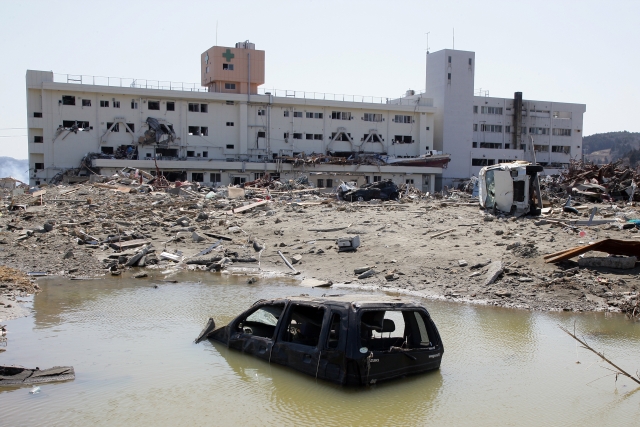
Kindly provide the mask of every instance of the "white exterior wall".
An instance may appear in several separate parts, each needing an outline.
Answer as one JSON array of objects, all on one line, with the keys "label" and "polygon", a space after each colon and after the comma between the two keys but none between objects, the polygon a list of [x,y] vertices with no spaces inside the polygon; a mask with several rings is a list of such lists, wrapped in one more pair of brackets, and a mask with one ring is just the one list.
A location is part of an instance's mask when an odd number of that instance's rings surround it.
[{"label": "white exterior wall", "polygon": [[[192,172],[222,171],[228,177],[227,169],[235,169],[234,161],[245,162],[244,171],[251,162],[260,162],[257,171],[275,170],[275,163],[263,164],[275,154],[316,153],[339,151],[381,153],[398,156],[417,156],[433,148],[433,133],[435,108],[423,105],[396,105],[274,97],[267,95],[251,95],[251,102],[247,103],[247,95],[86,85],[53,82],[52,72],[27,71],[27,110],[29,124],[30,182],[47,181],[62,170],[78,167],[82,157],[89,152],[99,152],[105,147],[117,148],[122,145],[137,145],[137,140],[147,130],[146,117],[165,120],[174,127],[177,139],[166,148],[177,149],[179,160],[159,160],[159,168]],[[402,182],[405,175],[419,174],[420,179],[414,181],[417,187],[428,185],[423,178],[441,173],[442,168],[412,168],[396,166],[387,172]],[[92,129],[75,134],[64,131],[58,135],[57,129],[66,120],[88,121]],[[118,121],[135,125],[134,134],[126,132],[122,124],[118,132],[107,132],[107,124]],[[118,168],[135,164],[128,160],[99,160],[94,163],[105,168],[107,164]],[[138,145],[140,161],[154,155],[154,145]],[[383,143],[363,143],[364,135],[374,130],[383,138]],[[350,132],[353,141],[331,141],[332,132]],[[332,111],[351,112],[352,120],[332,120]],[[208,127],[208,135],[189,135],[189,126]],[[393,144],[394,135],[410,135],[414,143]],[[208,112],[189,112],[188,103],[206,104]],[[383,122],[373,122],[364,120],[364,113],[382,114]],[[76,96],[76,106],[61,105],[63,95]],[[395,114],[412,116],[412,123],[394,123]],[[149,110],[149,101],[160,101],[160,110]],[[322,118],[306,118],[307,112],[324,114]],[[322,135],[322,140],[306,139],[307,134]],[[175,111],[167,111],[167,102],[175,102]],[[44,163],[44,170],[34,171],[35,163]],[[43,143],[34,143],[34,136],[43,136]],[[109,101],[109,107],[100,107],[100,100]],[[91,101],[91,106],[82,106],[82,99]],[[257,138],[260,131],[267,133],[267,138]],[[152,161],[144,164],[147,169],[154,169]],[[131,109],[132,100],[138,104],[138,109]],[[301,133],[302,139],[295,139],[293,133]],[[35,112],[42,113],[42,118],[33,118]],[[302,112],[302,118],[294,117],[294,112]],[[120,108],[114,108],[114,100],[120,102]],[[258,110],[264,110],[267,115],[259,115]],[[255,179],[247,173],[247,180]]]}]

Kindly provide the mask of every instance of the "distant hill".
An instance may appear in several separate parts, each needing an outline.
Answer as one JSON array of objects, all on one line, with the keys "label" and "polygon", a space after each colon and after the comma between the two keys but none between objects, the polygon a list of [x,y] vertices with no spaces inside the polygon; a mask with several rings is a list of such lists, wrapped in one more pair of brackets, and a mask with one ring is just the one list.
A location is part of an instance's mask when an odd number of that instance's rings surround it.
[{"label": "distant hill", "polygon": [[0,178],[7,177],[11,176],[24,182],[28,183],[29,178],[28,175],[28,168],[29,168],[27,159],[16,159],[9,157],[0,157]]},{"label": "distant hill", "polygon": [[627,154],[634,150],[640,149],[640,132],[631,132],[623,131],[621,132],[611,132],[591,135],[583,138],[583,151],[585,160],[591,160],[598,163],[604,163],[627,157]]}]

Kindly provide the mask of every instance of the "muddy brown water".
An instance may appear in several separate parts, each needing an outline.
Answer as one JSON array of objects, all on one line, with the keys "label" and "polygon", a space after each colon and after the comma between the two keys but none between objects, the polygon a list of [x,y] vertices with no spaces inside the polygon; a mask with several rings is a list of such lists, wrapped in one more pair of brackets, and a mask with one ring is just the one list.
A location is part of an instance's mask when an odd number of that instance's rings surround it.
[{"label": "muddy brown water", "polygon": [[441,369],[428,374],[401,379],[364,388],[343,388],[251,357],[210,342],[192,343],[210,315],[221,325],[259,299],[305,293],[322,295],[328,290],[308,290],[281,279],[263,280],[250,286],[244,278],[206,275],[183,275],[176,284],[120,278],[85,281],[40,280],[43,291],[33,299],[31,317],[8,321],[8,350],[0,355],[0,363],[44,367],[73,364],[77,375],[74,381],[41,385],[40,394],[29,394],[30,387],[0,389],[0,426],[81,426],[92,425],[215,426],[386,425],[534,426],[543,425],[640,425],[640,395],[628,379],[600,378],[610,373],[601,367],[596,356],[577,349],[573,340],[558,329],[557,324],[577,327],[594,346],[601,349],[622,366],[633,372],[640,368],[640,325],[620,317],[600,314],[540,313],[424,300],[442,335],[445,351]]}]

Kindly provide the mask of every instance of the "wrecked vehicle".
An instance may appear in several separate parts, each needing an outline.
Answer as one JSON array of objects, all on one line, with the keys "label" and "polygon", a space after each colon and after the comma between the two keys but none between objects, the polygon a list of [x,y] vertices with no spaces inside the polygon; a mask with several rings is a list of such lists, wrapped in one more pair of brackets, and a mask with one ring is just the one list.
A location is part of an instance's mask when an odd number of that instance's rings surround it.
[{"label": "wrecked vehicle", "polygon": [[232,348],[268,361],[288,366],[303,373],[340,384],[355,385],[373,384],[379,381],[439,369],[444,349],[439,333],[427,310],[416,302],[404,299],[371,295],[344,295],[340,296],[320,297],[301,296],[258,301],[250,308],[225,326],[217,328],[211,318],[195,342],[207,339],[218,341]]},{"label": "wrecked vehicle", "polygon": [[542,202],[538,174],[543,171],[543,166],[523,161],[517,161],[512,163],[503,163],[482,168],[479,173],[479,204],[486,209],[494,209],[517,216],[530,215],[541,215]]},{"label": "wrecked vehicle", "polygon": [[75,379],[75,375],[74,368],[70,366],[57,367],[41,370],[39,368],[31,369],[18,366],[0,366],[0,386],[15,385],[25,385],[45,383],[51,382],[71,380]]},{"label": "wrecked vehicle", "polygon": [[358,188],[343,186],[341,185],[338,190],[341,199],[347,201],[367,201],[375,199],[386,200],[397,200],[399,196],[399,190],[396,184],[389,180],[385,180],[363,185],[362,187]]}]

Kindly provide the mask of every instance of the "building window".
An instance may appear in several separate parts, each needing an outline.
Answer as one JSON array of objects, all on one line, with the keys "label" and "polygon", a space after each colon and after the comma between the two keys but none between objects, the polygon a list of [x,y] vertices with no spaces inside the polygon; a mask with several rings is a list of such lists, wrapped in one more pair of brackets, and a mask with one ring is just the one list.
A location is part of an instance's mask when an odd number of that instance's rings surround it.
[{"label": "building window", "polygon": [[202,153],[202,157],[204,158],[208,158],[208,151],[203,151]]},{"label": "building window", "polygon": [[148,101],[148,109],[151,110],[160,110],[160,102],[158,101]]},{"label": "building window", "polygon": [[326,182],[326,188],[333,188],[333,180],[331,179],[327,179]]},{"label": "building window", "polygon": [[498,163],[511,163],[515,160],[507,159],[498,159]]},{"label": "building window", "polygon": [[488,166],[496,164],[494,159],[479,158],[475,158],[477,159],[472,159],[472,166]]},{"label": "building window", "polygon": [[62,104],[65,105],[71,105],[75,106],[76,105],[76,101],[75,96],[62,95]]},{"label": "building window", "polygon": [[313,134],[307,134],[306,133],[305,138],[308,140],[313,140]]},{"label": "building window", "polygon": [[571,112],[555,111],[553,113],[553,118],[556,119],[570,119],[572,118],[572,114]]},{"label": "building window", "polygon": [[44,163],[35,163],[34,168],[34,172],[38,170],[43,170],[44,168]]},{"label": "building window", "polygon": [[571,150],[571,147],[569,146],[552,146],[551,152],[557,153],[570,154]]},{"label": "building window", "polygon": [[448,63],[451,64],[452,62],[452,57],[450,56],[448,56]]},{"label": "building window", "polygon": [[221,183],[221,173],[210,173],[210,182],[213,183]]},{"label": "building window", "polygon": [[206,69],[205,73],[207,73],[208,75],[209,71],[209,66],[207,66]]},{"label": "building window", "polygon": [[511,126],[505,126],[505,133],[510,133],[511,131]]},{"label": "building window", "polygon": [[478,113],[478,106],[473,106],[473,113]]},{"label": "building window", "polygon": [[382,177],[380,176],[378,176],[374,175],[373,178],[373,182],[378,182],[382,181]]},{"label": "building window", "polygon": [[166,105],[166,110],[169,111],[175,111],[175,102],[167,102]]},{"label": "building window", "polygon": [[364,121],[375,122],[382,122],[382,114],[365,113],[364,116]]},{"label": "building window", "polygon": [[282,113],[284,113],[284,117],[289,117],[289,112],[290,111],[286,110]]},{"label": "building window", "polygon": [[195,151],[187,151],[187,157],[195,157]]},{"label": "building window", "polygon": [[497,149],[502,149],[502,144],[500,143],[495,143],[481,142],[480,144],[480,148]]},{"label": "building window", "polygon": [[263,172],[257,172],[259,173],[254,173],[254,180],[262,179],[264,177],[265,173]]},{"label": "building window", "polygon": [[105,146],[101,147],[101,152],[102,154],[106,154],[113,155],[114,153],[114,148],[112,147],[108,147]]},{"label": "building window", "polygon": [[312,139],[317,140],[323,140],[323,135],[321,134],[314,134],[313,136],[314,138]]},{"label": "building window", "polygon": [[294,116],[292,117],[297,118],[302,118],[302,112],[294,112]]},{"label": "building window", "polygon": [[225,83],[225,89],[228,90],[235,90],[236,88],[236,84],[234,83]]},{"label": "building window", "polygon": [[393,143],[396,144],[401,144],[410,143],[414,142],[411,135],[394,135],[394,138]]},{"label": "building window", "polygon": [[233,181],[233,185],[241,185],[245,183],[246,182],[246,178],[244,177],[234,177]]},{"label": "building window", "polygon": [[189,103],[188,106],[188,111],[191,112],[200,112],[200,104],[194,103]]},{"label": "building window", "polygon": [[200,104],[200,112],[204,113],[208,113],[208,104]]},{"label": "building window", "polygon": [[235,105],[234,102],[235,101],[226,101],[226,105]]},{"label": "building window", "polygon": [[351,141],[351,134],[349,133],[340,132],[338,136],[338,133],[336,132],[332,132],[332,136],[331,139],[335,141],[343,141],[347,142]]},{"label": "building window", "polygon": [[192,174],[192,182],[203,182],[204,180],[204,173],[194,172]]},{"label": "building window", "polygon": [[42,118],[42,113],[40,112],[34,112],[33,115],[34,118]]},{"label": "building window", "polygon": [[289,133],[287,132],[283,134],[285,135],[284,136],[285,140],[289,138]]},{"label": "building window", "polygon": [[111,132],[119,132],[119,123],[115,123],[115,124],[111,122],[107,122],[107,127],[108,131],[110,128]]},{"label": "building window", "polygon": [[262,109],[259,109],[258,112],[258,116],[265,116],[266,114],[266,110]]},{"label": "building window", "polygon": [[505,143],[505,144],[504,148],[506,149],[510,149],[510,143]]},{"label": "building window", "polygon": [[113,108],[120,108],[120,101],[113,101]]},{"label": "building window", "polygon": [[472,148],[477,148],[478,143],[475,141],[473,141],[472,144]]},{"label": "building window", "polygon": [[264,131],[259,131],[257,134],[258,138],[265,138],[266,136],[266,132]]},{"label": "building window", "polygon": [[302,133],[293,133],[293,139],[302,139]]},{"label": "building window", "polygon": [[34,136],[34,141],[32,142],[37,143],[43,143],[43,136]]},{"label": "building window", "polygon": [[412,116],[406,115],[395,115],[394,120],[394,122],[399,123],[412,123]]},{"label": "building window", "polygon": [[226,126],[234,126],[234,122],[226,122]]},{"label": "building window", "polygon": [[502,115],[503,113],[503,108],[501,107],[490,107],[485,106],[481,107],[481,113],[484,114],[489,114]]},{"label": "building window", "polygon": [[413,185],[414,183],[414,179],[405,179],[405,183],[408,184]]},{"label": "building window", "polygon": [[571,136],[571,129],[554,128],[553,131],[553,135],[556,136]]},{"label": "building window", "polygon": [[323,113],[320,113],[306,112],[306,118],[310,118],[321,119],[323,118]]},{"label": "building window", "polygon": [[[89,99],[82,99],[82,106],[85,107],[90,107],[91,105],[91,100]],[[108,107],[108,102],[107,105]]]},{"label": "building window", "polygon": [[317,187],[320,188],[324,188],[324,179],[317,179]]},{"label": "building window", "polygon": [[549,152],[549,146],[545,145],[534,145],[534,151],[539,152]]},{"label": "building window", "polygon": [[478,126],[477,124],[473,124],[473,131],[477,131],[478,130]]},{"label": "building window", "polygon": [[468,65],[471,66],[472,64],[472,58],[469,58],[468,61]]},{"label": "building window", "polygon": [[62,127],[68,130],[70,130],[76,126],[78,130],[88,130],[92,129],[90,126],[89,122],[84,121],[68,120],[63,120],[63,122]]},{"label": "building window", "polygon": [[333,111],[332,114],[332,119],[335,120],[351,120],[351,113],[349,112],[345,112]]},{"label": "building window", "polygon": [[130,128],[131,132],[135,132],[135,125],[132,123],[128,123],[126,124],[128,128],[127,130],[126,128],[126,132],[130,132],[129,131]]},{"label": "building window", "polygon": [[188,134],[191,135],[200,135],[200,127],[196,126],[188,126]]},{"label": "building window", "polygon": [[131,105],[131,109],[138,109],[138,103],[133,100],[132,99]]},{"label": "building window", "polygon": [[501,133],[503,128],[502,125],[497,125],[481,124],[480,131],[482,132],[486,132]]},{"label": "building window", "polygon": [[[107,100],[100,100],[100,107],[109,107],[109,101]],[[84,101],[86,100],[83,100],[83,104],[84,106]],[[89,104],[90,106],[90,102],[89,100]]]},{"label": "building window", "polygon": [[234,145],[232,144],[227,144],[226,147],[226,149],[234,149]]},{"label": "building window", "polygon": [[223,65],[223,70],[227,70],[232,71],[234,70],[234,64],[228,64],[226,63],[221,65]]},{"label": "building window", "polygon": [[548,128],[534,127],[530,127],[529,130],[529,134],[543,135],[547,135],[549,134],[549,130]]},{"label": "building window", "polygon": [[451,73],[448,73],[448,80],[451,81]]}]

